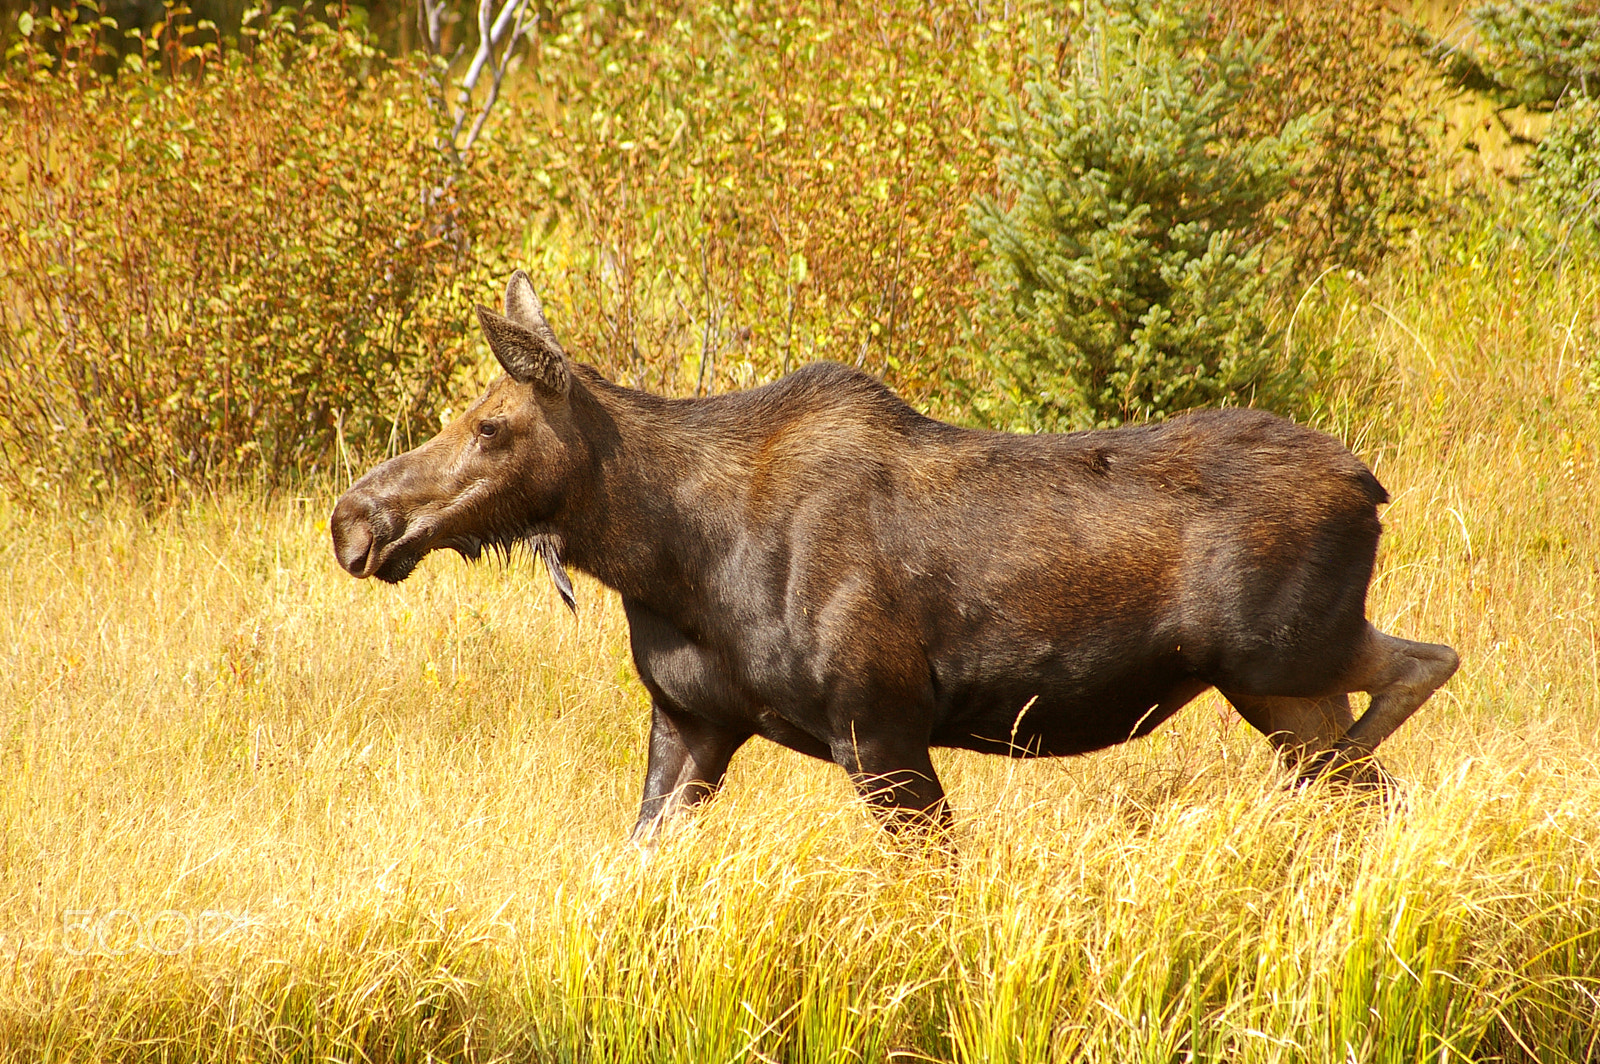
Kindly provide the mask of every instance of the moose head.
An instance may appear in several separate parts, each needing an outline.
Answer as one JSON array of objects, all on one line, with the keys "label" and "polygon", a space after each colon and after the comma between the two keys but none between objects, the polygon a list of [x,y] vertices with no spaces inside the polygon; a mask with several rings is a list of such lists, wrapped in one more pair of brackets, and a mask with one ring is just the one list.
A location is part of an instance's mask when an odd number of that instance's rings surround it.
[{"label": "moose head", "polygon": [[337,502],[330,523],[336,556],[344,569],[357,578],[373,576],[392,584],[404,580],[430,551],[449,547],[471,560],[487,549],[505,552],[516,543],[528,543],[545,558],[569,606],[573,595],[560,562],[561,541],[555,524],[561,512],[581,490],[582,474],[590,459],[589,444],[573,418],[574,367],[550,327],[527,274],[518,269],[507,286],[504,315],[479,304],[476,313],[489,346],[505,372],[470,407],[425,444],[377,466],[354,484]]}]

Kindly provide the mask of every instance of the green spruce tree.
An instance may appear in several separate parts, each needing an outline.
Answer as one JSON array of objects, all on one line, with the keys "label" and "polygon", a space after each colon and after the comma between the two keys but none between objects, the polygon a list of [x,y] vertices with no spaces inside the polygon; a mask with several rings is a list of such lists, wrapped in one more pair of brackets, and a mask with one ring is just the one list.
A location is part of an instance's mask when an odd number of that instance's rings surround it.
[{"label": "green spruce tree", "polygon": [[1267,305],[1284,266],[1268,252],[1266,211],[1292,176],[1294,156],[1308,133],[1308,119],[1298,119],[1274,135],[1250,138],[1236,133],[1229,122],[1263,57],[1262,42],[1233,38],[1203,49],[1203,35],[1180,9],[1142,0],[1108,0],[1089,9],[1070,37],[1063,61],[1042,61],[1023,98],[1002,100],[996,118],[1002,197],[974,205],[974,228],[986,241],[986,273],[993,287],[977,314],[975,335],[1003,395],[976,404],[979,416],[996,425],[1044,430],[1113,425],[1202,405],[1274,400],[1284,384],[1272,371],[1277,340]]}]

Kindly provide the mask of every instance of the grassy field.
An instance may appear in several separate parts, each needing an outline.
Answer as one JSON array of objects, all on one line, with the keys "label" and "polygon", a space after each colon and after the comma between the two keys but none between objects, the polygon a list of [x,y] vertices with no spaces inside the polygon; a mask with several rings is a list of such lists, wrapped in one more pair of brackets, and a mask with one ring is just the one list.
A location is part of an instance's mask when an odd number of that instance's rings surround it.
[{"label": "grassy field", "polygon": [[1403,788],[1392,807],[1284,787],[1263,742],[1209,694],[1148,740],[1085,758],[1027,764],[958,753],[937,757],[957,811],[954,856],[896,848],[873,824],[838,770],[758,742],[737,757],[726,793],[648,854],[625,844],[643,771],[647,700],[631,669],[621,609],[605,589],[581,580],[575,621],[527,559],[476,567],[439,555],[400,588],[351,581],[333,563],[325,523],[337,486],[295,500],[225,497],[153,518],[127,512],[0,513],[0,1060],[859,1060],[1596,1061],[1600,1055],[1600,646],[1596,630],[1600,548],[1600,272],[1543,269],[1485,237],[1404,260],[1371,282],[1329,278],[1303,301],[1291,342],[1343,352],[1321,420],[1371,462],[1394,496],[1369,613],[1384,629],[1457,647],[1463,669],[1383,750]]}]

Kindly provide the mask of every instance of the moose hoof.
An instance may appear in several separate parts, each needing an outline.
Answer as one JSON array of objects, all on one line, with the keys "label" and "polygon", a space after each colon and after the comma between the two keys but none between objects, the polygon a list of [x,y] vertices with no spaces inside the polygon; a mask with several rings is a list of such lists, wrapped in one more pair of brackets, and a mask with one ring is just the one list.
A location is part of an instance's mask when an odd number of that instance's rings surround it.
[{"label": "moose hoof", "polygon": [[1352,790],[1372,793],[1381,797],[1388,797],[1395,792],[1396,781],[1372,755],[1353,756],[1345,750],[1333,749],[1318,754],[1303,767],[1296,781],[1296,787],[1304,787],[1321,780],[1327,780]]},{"label": "moose hoof", "polygon": [[641,818],[635,825],[628,837],[628,842],[636,849],[646,854],[654,852],[662,842],[666,826],[664,817],[656,816],[648,819]]}]

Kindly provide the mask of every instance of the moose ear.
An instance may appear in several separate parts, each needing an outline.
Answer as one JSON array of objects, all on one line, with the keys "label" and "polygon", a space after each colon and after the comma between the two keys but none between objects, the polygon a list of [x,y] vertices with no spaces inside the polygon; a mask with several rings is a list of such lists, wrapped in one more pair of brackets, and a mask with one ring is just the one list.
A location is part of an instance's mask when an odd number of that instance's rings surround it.
[{"label": "moose ear", "polygon": [[549,331],[549,326],[543,314],[542,305],[526,272],[518,268],[512,275],[508,283],[505,295],[505,316],[515,322],[531,329]]},{"label": "moose ear", "polygon": [[[537,316],[537,324],[530,326],[497,313],[479,304],[476,309],[480,325],[492,351],[508,375],[520,383],[533,384],[550,399],[565,399],[570,389],[570,375],[566,355],[541,315]],[[527,293],[536,309],[538,304],[529,284]],[[508,305],[511,301],[511,293],[508,289]]]}]

